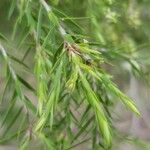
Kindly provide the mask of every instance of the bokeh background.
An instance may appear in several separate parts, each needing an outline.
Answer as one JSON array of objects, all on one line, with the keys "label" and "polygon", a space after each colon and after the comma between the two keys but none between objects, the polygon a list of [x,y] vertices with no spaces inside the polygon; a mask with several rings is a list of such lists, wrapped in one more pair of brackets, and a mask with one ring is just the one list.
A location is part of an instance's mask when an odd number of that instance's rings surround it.
[{"label": "bokeh background", "polygon": [[[123,51],[128,52],[128,55],[134,55],[135,59],[139,64],[133,63],[136,67],[146,73],[141,75],[140,75],[134,70],[130,64],[126,62],[119,58],[115,60],[111,57],[112,66],[107,65],[103,67],[112,75],[114,80],[122,91],[123,91],[134,100],[141,113],[141,117],[138,117],[132,113],[127,109],[120,103],[115,103],[112,110],[114,119],[113,124],[118,131],[119,136],[123,137],[116,139],[113,145],[112,149],[117,150],[150,150],[150,90],[149,83],[150,75],[149,77],[150,67],[150,0],[114,0],[112,5],[107,6],[100,0],[61,0],[59,1],[50,1],[54,7],[60,9],[68,15],[68,16],[77,17],[76,22],[87,31],[87,34],[93,39],[107,45],[108,43],[108,47],[119,48]],[[8,19],[8,13],[10,9],[11,3],[12,0],[0,0],[0,33],[6,36],[9,41],[10,45],[12,45],[13,49],[9,48],[9,53],[13,56],[20,58],[24,55],[26,46],[24,46],[18,49],[14,49],[19,42],[21,35],[23,31],[18,32],[15,40],[11,41],[14,23],[16,22],[16,17],[18,13],[16,9],[10,19]],[[5,64],[0,54],[0,98],[2,98],[6,81],[5,76]],[[36,84],[32,75],[25,74],[23,68],[19,68],[14,60],[13,65],[15,70],[19,72],[24,78],[34,85]],[[11,144],[1,145],[0,148],[2,150],[11,150],[16,149],[16,145],[13,143],[9,143]],[[26,65],[33,66],[34,50],[28,56],[25,61]],[[75,150],[85,150],[89,149],[87,143],[75,148]],[[0,106],[0,114],[1,112],[0,121],[3,117],[3,113],[5,110],[6,104]],[[33,100],[36,105],[36,98],[30,93],[25,90],[26,94],[33,99]],[[12,96],[8,89],[5,99],[9,98]],[[86,17],[88,18],[79,18],[82,16]],[[0,42],[3,43],[3,40],[0,39]],[[0,132],[3,130],[1,127]],[[16,113],[13,110],[12,113]],[[17,123],[15,127],[17,129]]]}]

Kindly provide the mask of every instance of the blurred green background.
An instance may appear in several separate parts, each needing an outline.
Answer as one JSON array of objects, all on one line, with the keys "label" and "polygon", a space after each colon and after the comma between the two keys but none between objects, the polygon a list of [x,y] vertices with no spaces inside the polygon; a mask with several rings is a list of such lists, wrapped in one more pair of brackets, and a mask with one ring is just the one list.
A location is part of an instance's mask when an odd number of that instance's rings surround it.
[{"label": "blurred green background", "polygon": [[[118,130],[118,135],[123,137],[121,138],[116,138],[115,142],[112,149],[117,150],[150,150],[150,91],[149,87],[150,71],[150,0],[112,0],[104,2],[103,0],[49,0],[48,3],[58,10],[60,10],[69,16],[72,17],[75,22],[83,28],[83,35],[89,40],[105,46],[101,49],[102,51],[106,49],[114,50],[119,49],[121,53],[133,57],[134,61],[131,63],[124,61],[120,58],[113,58],[113,54],[108,57],[108,63],[111,63],[112,67],[108,65],[104,65],[105,70],[115,77],[113,79],[124,92],[132,98],[133,98],[138,107],[141,112],[141,117],[137,117],[130,112],[119,103],[115,104],[112,110],[114,119],[113,124]],[[13,0],[0,0],[0,33],[8,38],[9,44],[14,48],[8,48],[9,53],[13,56],[20,58],[25,54],[26,45],[24,45],[18,49],[16,49],[18,42],[21,38],[24,31],[20,27],[14,40],[11,39],[14,25],[16,21],[16,17],[18,13],[17,7],[19,7],[19,1],[16,1],[17,5],[10,19],[9,18],[9,11]],[[0,54],[0,98],[2,98],[4,87],[6,81],[5,76],[5,65]],[[24,70],[18,66],[16,62],[14,61],[13,65],[16,71],[27,80],[34,85],[36,84],[33,75],[26,74]],[[71,33],[77,35],[81,34],[78,28],[72,26],[66,19],[66,26],[64,27],[71,29]],[[26,65],[33,66],[34,49],[28,56],[25,61]],[[1,150],[11,150],[16,149],[16,145],[12,143],[0,146]],[[0,108],[0,114],[1,112],[0,121],[2,119],[8,103],[4,103]],[[75,150],[88,149],[88,145],[87,143],[75,148]],[[36,104],[36,98],[31,93],[24,90],[29,97],[33,98],[34,103]],[[9,93],[5,98],[12,97],[12,92]],[[2,40],[0,42],[7,46],[7,43]],[[10,113],[16,113],[17,107]],[[18,127],[19,122],[15,124],[14,128]],[[142,75],[138,72],[138,68],[143,74]],[[24,115],[24,111],[20,117],[20,118],[21,119]]]}]

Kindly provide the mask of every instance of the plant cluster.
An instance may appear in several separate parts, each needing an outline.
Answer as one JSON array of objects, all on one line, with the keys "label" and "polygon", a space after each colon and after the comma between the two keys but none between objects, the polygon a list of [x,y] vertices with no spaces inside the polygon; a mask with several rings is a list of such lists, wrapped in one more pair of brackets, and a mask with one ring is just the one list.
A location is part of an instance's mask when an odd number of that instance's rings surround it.
[{"label": "plant cluster", "polygon": [[[127,62],[132,69],[135,75],[148,79],[147,63],[144,69],[139,65],[136,44],[133,37],[128,36],[128,32],[122,30],[136,30],[141,24],[139,11],[134,9],[135,5],[133,1],[127,2],[118,1],[118,3],[112,0],[96,0],[78,1],[66,0],[62,1],[56,0],[11,0],[8,18],[11,20],[14,16],[15,20],[12,36],[10,40],[2,34],[0,34],[1,39],[0,41],[1,63],[2,67],[5,85],[1,98],[1,104],[4,108],[2,115],[1,128],[4,128],[1,136],[0,143],[6,143],[12,141],[18,141],[20,149],[28,149],[28,147],[34,148],[30,143],[38,142],[38,147],[52,150],[61,149],[71,149],[85,142],[91,141],[91,149],[95,150],[101,148],[106,149],[111,147],[112,139],[115,134],[114,128],[112,122],[112,109],[114,104],[119,100],[129,109],[139,115],[140,114],[133,101],[122,92],[113,81],[112,76],[105,70],[105,66],[113,68],[109,63],[122,62]],[[68,17],[68,13],[74,14],[76,8],[78,17]],[[80,17],[80,12],[84,16]],[[120,11],[121,7],[124,12]],[[126,15],[125,11],[129,12]],[[35,81],[32,84],[31,80]]]}]

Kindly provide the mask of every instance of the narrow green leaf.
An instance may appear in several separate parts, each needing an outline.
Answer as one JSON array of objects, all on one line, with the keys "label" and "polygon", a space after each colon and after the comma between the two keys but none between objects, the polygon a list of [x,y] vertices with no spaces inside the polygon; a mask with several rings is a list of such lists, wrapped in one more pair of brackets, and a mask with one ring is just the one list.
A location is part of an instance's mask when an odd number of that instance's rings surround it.
[{"label": "narrow green leaf", "polygon": [[42,6],[40,6],[38,17],[37,28],[37,43],[41,42],[40,41],[41,34],[41,30],[42,16]]},{"label": "narrow green leaf", "polygon": [[1,126],[2,128],[3,126],[7,120],[8,116],[10,116],[12,109],[14,109],[14,108],[16,101],[16,92],[14,92],[14,93],[11,100],[10,99],[10,103],[6,112],[2,121]]},{"label": "narrow green leaf", "polygon": [[19,64],[20,64],[25,67],[25,68],[30,69],[24,62],[20,60],[16,57],[9,54],[8,56],[10,56],[8,57],[15,61]]},{"label": "narrow green leaf", "polygon": [[19,75],[17,75],[18,80],[28,89],[33,92],[35,92],[35,89],[26,81]]},{"label": "narrow green leaf", "polygon": [[18,118],[21,114],[21,112],[23,108],[22,106],[18,111],[12,118],[9,124],[5,130],[3,134],[4,137],[9,131],[12,127]]},{"label": "narrow green leaf", "polygon": [[3,103],[4,98],[7,92],[8,86],[9,88],[10,81],[11,79],[9,75],[8,78],[6,82],[4,90],[1,97],[0,104]]},{"label": "narrow green leaf", "polygon": [[[4,144],[11,141],[12,140],[18,136],[18,132],[17,132],[13,134],[11,134],[8,136],[4,137],[0,139],[0,144]],[[25,130],[26,129],[23,129],[19,132],[22,134]]]},{"label": "narrow green leaf", "polygon": [[25,95],[25,99],[26,101],[25,102],[28,109],[29,107],[29,110],[31,110],[33,114],[36,114],[37,110],[36,106],[30,101],[32,100],[29,100]]},{"label": "narrow green leaf", "polygon": [[8,42],[8,40],[1,32],[0,35],[0,39],[4,40],[4,41]]},{"label": "narrow green leaf", "polygon": [[78,132],[74,137],[72,141],[72,144],[81,134],[85,133],[86,130],[92,121],[94,117],[92,117],[82,126],[80,126],[80,130]]},{"label": "narrow green leaf", "polygon": [[69,150],[78,146],[90,140],[91,140],[91,138],[87,138],[89,139],[86,139],[70,147],[64,150]]},{"label": "narrow green leaf", "polygon": [[16,6],[16,4],[17,0],[12,0],[11,4],[8,15],[8,18],[9,20],[12,15]]},{"label": "narrow green leaf", "polygon": [[54,143],[51,139],[52,138],[46,138],[44,134],[40,133],[39,134],[39,138],[41,139],[44,144],[45,146],[46,144],[46,147],[50,150],[56,150],[56,147]]}]

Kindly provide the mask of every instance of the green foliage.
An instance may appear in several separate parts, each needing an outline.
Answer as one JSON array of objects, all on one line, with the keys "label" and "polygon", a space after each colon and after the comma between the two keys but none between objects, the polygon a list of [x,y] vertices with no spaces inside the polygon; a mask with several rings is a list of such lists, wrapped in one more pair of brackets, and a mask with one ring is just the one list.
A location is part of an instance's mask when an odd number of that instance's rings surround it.
[{"label": "green foliage", "polygon": [[[138,115],[141,115],[133,101],[122,92],[112,80],[109,72],[105,71],[107,67],[112,68],[116,66],[121,68],[121,64],[125,62],[129,64],[129,71],[138,77],[142,77],[145,81],[149,82],[149,75],[148,68],[150,64],[144,63],[142,68],[139,49],[140,45],[145,45],[145,51],[147,51],[148,43],[150,38],[148,34],[144,34],[147,27],[143,27],[147,22],[140,18],[140,12],[138,8],[144,6],[146,2],[140,2],[113,0],[92,0],[94,1],[66,0],[62,1],[56,0],[17,0],[13,0],[8,2],[10,7],[8,13],[8,17],[11,21],[11,18],[15,19],[13,26],[12,38],[8,38],[3,35],[6,33],[0,33],[0,58],[2,67],[1,74],[4,78],[5,87],[2,91],[1,101],[1,105],[5,105],[2,114],[1,128],[4,127],[3,133],[0,139],[0,143],[17,142],[19,149],[35,149],[31,146],[34,142],[39,143],[39,149],[49,149],[53,150],[60,149],[68,150],[86,142],[92,141],[91,146],[93,150],[100,149],[109,149],[113,143],[112,138],[114,134],[112,122],[113,119],[111,110],[119,98],[123,104],[129,109]],[[142,32],[137,28],[143,26]],[[147,40],[142,39],[147,38]]]}]

